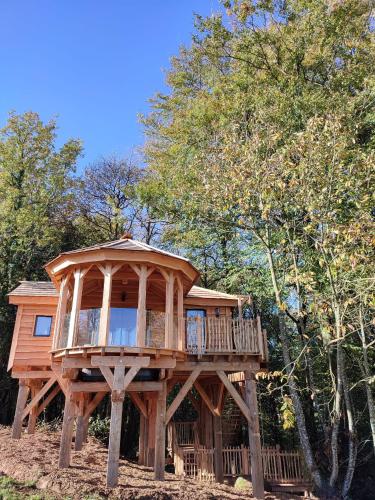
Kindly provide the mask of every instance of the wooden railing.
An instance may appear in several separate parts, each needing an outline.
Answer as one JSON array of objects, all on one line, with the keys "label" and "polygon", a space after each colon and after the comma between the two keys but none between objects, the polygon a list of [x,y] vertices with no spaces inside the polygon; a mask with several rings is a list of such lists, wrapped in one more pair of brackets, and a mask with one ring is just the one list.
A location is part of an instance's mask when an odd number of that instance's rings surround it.
[{"label": "wooden railing", "polygon": [[[306,469],[303,457],[300,451],[281,451],[279,447],[266,447],[262,449],[262,456],[264,479],[270,483],[282,485],[284,484],[299,485],[311,483],[311,479]],[[214,464],[214,449],[202,447],[184,447],[175,445],[174,455],[175,473],[180,476],[194,477],[203,481],[215,481]],[[242,446],[240,447],[231,447],[223,448],[223,472],[225,477],[234,477],[251,474],[251,466],[249,448]]]},{"label": "wooden railing", "polygon": [[[259,355],[262,360],[267,361],[268,356],[266,332],[262,330],[259,317],[252,319],[233,318],[229,316],[187,317],[182,318],[174,316],[174,327],[173,348],[184,348],[188,353],[200,356],[204,354],[216,353],[247,354]],[[81,347],[98,345],[100,308],[81,310],[78,316],[77,331],[72,345]],[[166,346],[165,335],[165,313],[157,311],[147,311],[146,320],[145,347],[163,348]],[[123,329],[117,327],[116,332],[108,331],[108,346],[121,346],[136,347],[136,338],[135,325],[124,325]],[[64,349],[67,345],[70,313],[66,313],[57,347]],[[180,338],[179,333],[183,332],[184,338]]]},{"label": "wooden railing", "polygon": [[255,319],[235,319],[231,317],[189,317],[185,318],[186,326],[186,348],[189,353],[200,355],[206,353],[239,353],[258,354],[265,360],[267,356],[266,332],[261,327],[259,318]]}]

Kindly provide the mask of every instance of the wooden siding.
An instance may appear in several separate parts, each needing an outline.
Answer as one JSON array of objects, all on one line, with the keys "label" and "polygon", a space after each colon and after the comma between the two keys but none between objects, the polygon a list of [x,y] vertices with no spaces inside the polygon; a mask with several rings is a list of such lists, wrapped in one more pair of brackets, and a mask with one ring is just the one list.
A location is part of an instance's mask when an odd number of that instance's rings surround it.
[{"label": "wooden siding", "polygon": [[[54,325],[54,319],[57,306],[37,304],[21,304],[18,309],[11,350],[8,368],[41,367],[50,365],[50,356],[49,351],[51,350]],[[48,337],[38,337],[34,336],[35,319],[37,315],[52,316],[51,335]]]}]

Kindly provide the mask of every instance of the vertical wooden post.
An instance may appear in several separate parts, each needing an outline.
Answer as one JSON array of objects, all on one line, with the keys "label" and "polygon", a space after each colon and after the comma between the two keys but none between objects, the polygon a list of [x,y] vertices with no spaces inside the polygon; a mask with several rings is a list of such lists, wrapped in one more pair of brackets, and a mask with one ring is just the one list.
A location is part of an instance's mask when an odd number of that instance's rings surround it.
[{"label": "vertical wooden post", "polygon": [[156,420],[156,400],[153,394],[148,401],[148,414],[149,412],[147,431],[147,461],[146,465],[152,467],[154,466],[155,458],[155,442]]},{"label": "vertical wooden post", "polygon": [[183,284],[181,278],[177,275],[177,283],[178,287],[177,296],[177,306],[178,328],[178,350],[184,351],[186,347],[185,331],[184,318],[184,295]]},{"label": "vertical wooden post", "polygon": [[70,273],[62,279],[60,287],[59,300],[56,314],[52,349],[54,350],[60,348],[60,342],[61,334],[63,327],[65,319],[67,305],[68,295],[68,282],[70,277]]},{"label": "vertical wooden post", "polygon": [[60,443],[59,464],[59,468],[66,468],[70,466],[71,448],[74,422],[76,406],[72,393],[68,392],[66,395],[62,428],[61,439]]},{"label": "vertical wooden post", "polygon": [[262,462],[261,447],[259,424],[258,407],[257,403],[256,384],[253,374],[249,371],[245,371],[245,400],[250,412],[250,419],[248,423],[251,467],[251,475],[254,497],[258,499],[264,499],[264,483]]},{"label": "vertical wooden post", "polygon": [[142,413],[140,415],[139,442],[138,457],[138,461],[139,465],[145,465],[145,433],[146,419]]},{"label": "vertical wooden post", "polygon": [[12,438],[17,439],[21,438],[22,426],[22,414],[25,408],[30,389],[26,384],[26,380],[20,379],[19,383],[19,387],[15,414],[12,429]]},{"label": "vertical wooden post", "polygon": [[220,416],[213,416],[214,426],[214,431],[215,447],[214,451],[215,465],[215,478],[218,483],[222,483],[224,479],[223,472],[223,456],[222,447],[223,449],[222,442],[222,424]]},{"label": "vertical wooden post", "polygon": [[174,286],[174,274],[172,270],[168,275],[166,283],[166,290],[165,313],[165,340],[166,348],[172,349],[174,348],[173,323],[173,308]]},{"label": "vertical wooden post", "polygon": [[106,346],[108,341],[108,334],[110,318],[110,308],[112,285],[112,267],[109,263],[104,268],[100,268],[104,276],[103,294],[102,299],[102,305],[100,315],[99,329],[98,346]]},{"label": "vertical wooden post", "polygon": [[72,307],[69,325],[67,344],[68,348],[74,346],[79,317],[81,303],[83,282],[81,269],[76,269],[74,272],[74,286],[72,303]]},{"label": "vertical wooden post", "polygon": [[156,410],[155,433],[155,451],[154,472],[154,476],[155,480],[164,481],[165,463],[165,450],[166,428],[166,381],[162,381],[163,387],[158,393]]},{"label": "vertical wooden post", "polygon": [[107,487],[115,487],[118,483],[118,476],[121,429],[122,421],[123,403],[125,395],[124,387],[125,371],[125,367],[121,366],[116,366],[114,370],[113,388],[111,397],[112,401],[111,408],[111,414],[110,429],[108,453],[107,474]]},{"label": "vertical wooden post", "polygon": [[144,347],[146,339],[146,301],[147,279],[147,265],[141,265],[139,275],[138,301],[137,318],[137,347]]},{"label": "vertical wooden post", "polygon": [[86,422],[84,418],[85,404],[85,394],[81,394],[78,406],[78,412],[76,425],[75,446],[75,451],[79,451],[82,449],[85,438],[85,434]]},{"label": "vertical wooden post", "polygon": [[[34,434],[35,430],[38,413],[38,405],[35,405],[31,410],[29,414],[28,420],[27,433],[30,434]],[[32,384],[31,389],[31,397],[33,398],[40,389],[42,385],[40,381],[35,380]]]}]

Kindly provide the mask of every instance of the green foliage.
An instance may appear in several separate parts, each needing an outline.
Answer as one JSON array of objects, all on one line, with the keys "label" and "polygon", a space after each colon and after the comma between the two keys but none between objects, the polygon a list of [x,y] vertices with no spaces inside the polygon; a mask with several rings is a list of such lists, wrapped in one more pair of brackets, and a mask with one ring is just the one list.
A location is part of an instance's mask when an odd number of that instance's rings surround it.
[{"label": "green foliage", "polygon": [[[310,457],[311,471],[315,474],[314,455],[323,472],[331,471],[330,486],[341,482],[343,496],[348,493],[357,456],[355,450],[359,442],[369,451],[371,431],[368,417],[362,426],[363,416],[374,405],[363,378],[367,355],[373,360],[374,330],[370,319],[373,314],[374,280],[374,197],[375,165],[374,156],[375,50],[370,1],[331,2],[298,0],[253,2],[239,1],[225,3],[231,23],[218,16],[197,17],[196,30],[190,49],[183,48],[173,62],[168,76],[169,94],[155,96],[152,113],[143,118],[148,139],[145,149],[149,170],[144,190],[153,202],[156,210],[171,222],[169,233],[182,249],[201,265],[207,262],[205,282],[227,290],[253,294],[269,333],[272,371],[283,371],[288,380],[272,381],[272,398],[276,394],[281,407],[280,421],[289,433],[295,419],[305,454]],[[361,310],[365,311],[364,344],[359,337]],[[274,403],[262,397],[263,411],[275,411]],[[348,454],[348,467],[337,460],[339,454]],[[223,237],[226,243],[225,259],[220,252]],[[291,400],[284,395],[285,383],[289,388]],[[313,452],[304,438],[306,427]],[[191,251],[203,243],[203,253]],[[373,373],[366,373],[366,381],[371,380]]]},{"label": "green foliage", "polygon": [[110,417],[101,417],[98,415],[94,417],[90,417],[89,421],[89,425],[88,432],[90,436],[94,437],[103,443],[108,444],[110,425]]}]

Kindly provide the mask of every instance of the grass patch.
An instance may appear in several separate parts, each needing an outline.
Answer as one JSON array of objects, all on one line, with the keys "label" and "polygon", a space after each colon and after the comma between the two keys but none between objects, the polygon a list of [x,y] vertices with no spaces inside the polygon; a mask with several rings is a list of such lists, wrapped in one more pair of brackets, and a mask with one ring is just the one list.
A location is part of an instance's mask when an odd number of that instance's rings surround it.
[{"label": "grass patch", "polygon": [[24,499],[35,500],[53,500],[54,497],[43,493],[39,493],[36,488],[36,481],[31,481],[21,482],[7,476],[0,476],[0,500],[20,500]]}]

